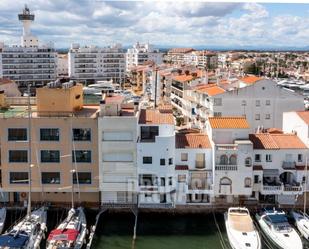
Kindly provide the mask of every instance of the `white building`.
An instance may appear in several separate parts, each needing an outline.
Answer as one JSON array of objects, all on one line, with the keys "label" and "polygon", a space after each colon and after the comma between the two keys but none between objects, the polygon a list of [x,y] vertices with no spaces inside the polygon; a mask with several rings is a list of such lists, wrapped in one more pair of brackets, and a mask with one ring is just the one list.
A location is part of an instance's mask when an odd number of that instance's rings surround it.
[{"label": "white building", "polygon": [[298,195],[302,195],[304,190],[305,162],[308,155],[308,147],[294,134],[284,134],[278,130],[270,133],[259,133],[250,135],[250,139],[253,143],[254,155],[254,184],[253,188],[254,194],[261,202],[264,201],[269,203],[274,202],[281,204],[293,204],[296,202]]},{"label": "white building", "polygon": [[137,108],[132,105],[124,104],[124,96],[110,96],[102,100],[100,106],[100,115],[98,119],[99,168],[100,180],[101,204],[136,204],[137,173],[136,152],[137,126]]},{"label": "white building", "polygon": [[82,47],[78,44],[72,44],[68,54],[68,65],[69,67],[68,71],[70,79],[74,79],[88,83],[92,83],[97,80],[112,80],[119,83],[124,82],[125,78],[125,53],[122,48],[121,45],[117,44],[113,46],[104,48],[100,48],[96,46]]},{"label": "white building", "polygon": [[68,54],[62,54],[58,53],[57,58],[57,77],[63,77],[68,76]]},{"label": "white building", "polygon": [[141,65],[148,61],[151,61],[158,65],[162,63],[163,59],[163,55],[158,49],[154,49],[153,46],[148,43],[146,44],[141,44],[137,42],[137,43],[133,45],[133,48],[129,48],[126,53],[126,71],[127,71],[131,70],[129,69],[136,66]]},{"label": "white building", "polygon": [[211,69],[215,69],[217,67],[218,63],[218,57],[216,53],[208,51],[193,51],[190,53],[185,53],[184,56],[184,64],[197,66],[199,67]]},{"label": "white building", "polygon": [[294,112],[287,112],[283,113],[283,130],[286,132],[293,133],[294,131],[297,135],[308,148],[309,146],[309,111],[296,111]]},{"label": "white building", "polygon": [[202,133],[176,133],[175,168],[175,178],[177,182],[176,203],[177,205],[190,204],[208,204],[212,202],[214,194],[213,189],[213,146],[207,135]]},{"label": "white building", "polygon": [[56,79],[56,53],[53,44],[51,43],[44,45],[40,45],[38,39],[31,34],[30,26],[34,19],[34,14],[30,12],[29,8],[26,5],[22,13],[18,15],[19,20],[23,23],[23,34],[21,38],[21,46],[16,45],[10,46],[0,43],[0,78],[8,78],[14,80],[19,86],[24,87],[29,83],[33,84],[37,86],[41,86]]},{"label": "white building", "polygon": [[175,128],[173,115],[169,112],[151,109],[151,110],[142,109],[140,112],[138,127],[137,160],[137,164],[139,187],[138,186],[139,194],[138,199],[139,207],[154,207],[158,206],[163,207],[173,207],[175,204],[176,183],[174,178],[175,172]]}]

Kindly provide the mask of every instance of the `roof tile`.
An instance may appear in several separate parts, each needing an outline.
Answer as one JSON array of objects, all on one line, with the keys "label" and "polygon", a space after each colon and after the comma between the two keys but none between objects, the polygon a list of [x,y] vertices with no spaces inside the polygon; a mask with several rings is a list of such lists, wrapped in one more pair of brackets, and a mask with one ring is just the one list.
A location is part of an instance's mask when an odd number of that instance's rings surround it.
[{"label": "roof tile", "polygon": [[175,143],[176,141],[176,148],[180,148],[178,149],[185,148],[192,148],[190,149],[199,148],[211,148],[211,145],[209,140],[208,135],[200,133],[187,133],[189,134],[177,133],[176,136]]},{"label": "roof tile", "polygon": [[170,113],[164,113],[157,111],[159,110],[147,109],[142,109],[140,112],[139,120],[139,124],[167,124],[174,125],[174,118],[172,114]]},{"label": "roof tile", "polygon": [[250,127],[250,126],[245,117],[209,117],[209,122],[212,128],[215,129],[249,129]]}]

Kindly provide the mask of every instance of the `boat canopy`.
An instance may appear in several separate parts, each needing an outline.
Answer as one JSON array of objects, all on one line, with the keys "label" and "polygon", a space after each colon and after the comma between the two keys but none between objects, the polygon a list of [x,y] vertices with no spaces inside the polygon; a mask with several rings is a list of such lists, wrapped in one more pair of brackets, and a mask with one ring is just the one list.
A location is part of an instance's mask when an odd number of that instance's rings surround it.
[{"label": "boat canopy", "polygon": [[29,239],[29,236],[25,234],[21,233],[18,234],[14,236],[14,234],[5,234],[0,236],[0,246],[6,248],[22,248],[26,243]]},{"label": "boat canopy", "polygon": [[268,215],[268,217],[272,223],[284,223],[288,222],[288,221],[285,215],[281,214],[271,214],[273,215]]},{"label": "boat canopy", "polygon": [[48,240],[51,241],[49,240],[67,241],[75,241],[79,233],[79,231],[75,229],[54,229],[49,235]]}]

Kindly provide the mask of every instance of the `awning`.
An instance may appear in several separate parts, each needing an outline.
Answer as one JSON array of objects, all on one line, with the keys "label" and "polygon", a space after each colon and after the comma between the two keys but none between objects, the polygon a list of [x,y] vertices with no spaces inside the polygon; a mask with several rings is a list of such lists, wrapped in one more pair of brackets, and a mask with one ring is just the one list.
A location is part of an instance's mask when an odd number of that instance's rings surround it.
[{"label": "awning", "polygon": [[65,230],[58,229],[54,229],[49,235],[48,240],[67,241],[75,241],[79,233],[79,231],[75,229],[63,229]]},{"label": "awning", "polygon": [[277,169],[264,169],[263,174],[264,177],[278,177],[279,175],[279,170]]}]

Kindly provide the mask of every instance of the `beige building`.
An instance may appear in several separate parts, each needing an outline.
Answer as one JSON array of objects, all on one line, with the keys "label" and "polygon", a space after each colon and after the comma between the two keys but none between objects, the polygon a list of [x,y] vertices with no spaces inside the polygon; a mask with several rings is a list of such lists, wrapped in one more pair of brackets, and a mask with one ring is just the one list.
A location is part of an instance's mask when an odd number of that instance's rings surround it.
[{"label": "beige building", "polygon": [[[1,184],[4,192],[9,192],[9,202],[26,201],[28,194],[28,169],[31,164],[32,201],[44,201],[58,203],[71,202],[72,181],[74,184],[75,200],[85,202],[99,202],[98,174],[97,129],[97,114],[100,106],[84,106],[82,86],[74,83],[66,83],[60,86],[54,83],[37,90],[37,105],[31,106],[31,130],[29,126],[28,110],[26,106],[12,106],[8,109],[3,109],[0,116],[1,170]],[[30,154],[29,138],[31,138],[31,161]]]}]

